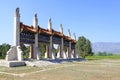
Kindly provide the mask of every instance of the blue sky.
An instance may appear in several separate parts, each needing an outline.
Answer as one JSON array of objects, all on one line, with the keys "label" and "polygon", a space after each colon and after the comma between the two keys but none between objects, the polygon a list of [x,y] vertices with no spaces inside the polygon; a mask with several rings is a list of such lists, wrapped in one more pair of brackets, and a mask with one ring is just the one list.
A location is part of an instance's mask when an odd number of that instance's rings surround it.
[{"label": "blue sky", "polygon": [[47,28],[48,19],[51,18],[52,18],[53,29],[59,31],[59,26],[62,22],[64,30],[64,34],[68,35],[67,34],[68,29],[72,30],[71,31],[72,37],[74,32],[76,33],[77,37],[81,36],[85,36],[87,38],[92,42],[120,42],[120,0],[0,0],[0,44],[5,43],[13,44],[13,24],[14,12],[17,7],[21,8],[20,9],[21,21],[22,22],[28,25],[32,25],[33,17],[36,12],[38,15],[39,25],[43,27],[43,28]]}]

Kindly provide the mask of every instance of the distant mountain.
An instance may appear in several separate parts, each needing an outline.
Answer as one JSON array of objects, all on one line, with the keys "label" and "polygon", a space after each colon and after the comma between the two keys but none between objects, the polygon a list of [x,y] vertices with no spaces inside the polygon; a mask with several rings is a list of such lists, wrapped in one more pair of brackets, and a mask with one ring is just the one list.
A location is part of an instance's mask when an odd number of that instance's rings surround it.
[{"label": "distant mountain", "polygon": [[97,53],[100,52],[106,52],[118,54],[119,53],[120,55],[120,41],[119,43],[105,42],[98,42],[96,43],[92,43],[92,48],[93,52]]}]

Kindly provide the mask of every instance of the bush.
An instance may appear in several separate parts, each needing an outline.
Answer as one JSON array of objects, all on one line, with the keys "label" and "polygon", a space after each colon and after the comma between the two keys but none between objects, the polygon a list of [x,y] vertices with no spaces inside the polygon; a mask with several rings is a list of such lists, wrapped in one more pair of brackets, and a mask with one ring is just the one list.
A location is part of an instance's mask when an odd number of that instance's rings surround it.
[{"label": "bush", "polygon": [[112,56],[113,54],[112,53],[102,52],[98,52],[98,55],[101,56]]},{"label": "bush", "polygon": [[1,45],[0,46],[0,59],[5,59],[6,54],[8,50],[9,50],[11,46],[9,44],[5,44],[5,43]]}]

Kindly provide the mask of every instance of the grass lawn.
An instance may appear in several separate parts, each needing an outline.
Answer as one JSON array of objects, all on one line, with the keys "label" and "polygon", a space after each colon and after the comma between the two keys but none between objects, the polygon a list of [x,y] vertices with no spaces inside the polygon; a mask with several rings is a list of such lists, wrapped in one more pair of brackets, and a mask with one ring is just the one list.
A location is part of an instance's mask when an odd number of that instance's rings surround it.
[{"label": "grass lawn", "polygon": [[4,67],[0,67],[0,80],[119,80],[120,78],[120,59],[101,59],[101,58],[97,60],[90,60],[79,62],[72,62],[60,64],[51,65],[47,66],[37,67],[18,67],[10,68]]},{"label": "grass lawn", "polygon": [[93,56],[87,56],[86,59],[90,60],[94,60],[97,59],[95,60],[100,59],[120,59],[120,55],[116,55],[106,56],[101,56],[95,55]]}]

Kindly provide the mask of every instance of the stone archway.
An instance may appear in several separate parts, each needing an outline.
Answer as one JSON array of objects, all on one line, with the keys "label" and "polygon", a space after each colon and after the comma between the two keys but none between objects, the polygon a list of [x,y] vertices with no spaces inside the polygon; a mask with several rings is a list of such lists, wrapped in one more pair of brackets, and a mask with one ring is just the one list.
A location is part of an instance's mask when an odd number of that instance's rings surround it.
[{"label": "stone archway", "polygon": [[[41,51],[39,49],[39,43],[43,43],[46,44],[46,51],[45,56],[46,58],[50,58],[54,59],[56,58],[53,52],[53,44],[55,44],[59,45],[59,52],[57,56],[59,59],[59,57],[61,58],[68,59],[66,58],[71,58],[72,49],[75,50],[76,39],[72,39],[71,36],[70,30],[68,30],[68,36],[64,35],[63,32],[62,23],[60,26],[60,32],[56,31],[53,29],[52,28],[52,24],[51,19],[49,19],[48,24],[48,29],[41,28],[38,24],[38,20],[37,15],[36,13],[33,20],[33,25],[31,26],[26,25],[20,22],[20,17],[19,8],[17,8],[15,12],[14,21],[14,46],[8,51],[6,56],[6,60],[17,60],[22,61],[23,59],[23,52],[20,45],[21,43],[26,44],[30,44],[30,58],[31,58],[35,59],[40,60],[41,55],[40,57]],[[64,46],[67,46],[68,49],[67,54],[69,56],[66,56],[66,53],[64,51]],[[75,54],[74,52],[73,54]]]}]

